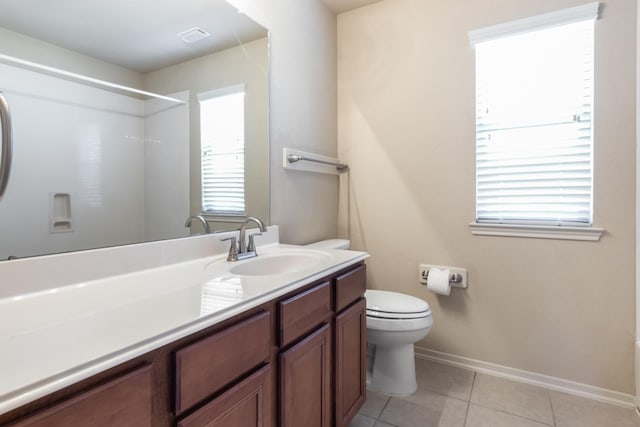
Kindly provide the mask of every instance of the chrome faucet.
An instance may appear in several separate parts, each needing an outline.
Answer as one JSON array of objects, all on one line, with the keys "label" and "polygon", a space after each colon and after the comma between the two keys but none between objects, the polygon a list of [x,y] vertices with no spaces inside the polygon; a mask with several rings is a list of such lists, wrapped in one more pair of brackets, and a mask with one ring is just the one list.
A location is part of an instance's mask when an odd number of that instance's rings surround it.
[{"label": "chrome faucet", "polygon": [[209,225],[206,220],[202,215],[197,215],[199,216],[193,216],[189,217],[185,223],[185,227],[190,227],[193,220],[197,220],[197,221],[201,222],[204,228],[205,234],[209,234],[211,232],[210,229]]},{"label": "chrome faucet", "polygon": [[[256,237],[267,231],[266,227],[262,220],[256,217],[248,217],[243,223],[239,231],[239,240],[236,244],[236,237],[230,237],[220,240],[224,241],[229,240],[231,241],[231,246],[228,254],[227,261],[237,261],[257,256],[254,239]],[[252,222],[258,225],[260,232],[249,235],[247,244],[246,237],[247,226]]]},{"label": "chrome faucet", "polygon": [[[254,252],[253,256],[258,255],[255,252],[255,248],[254,237],[262,233],[267,231],[265,225],[262,220],[256,217],[248,217],[244,222],[240,228],[239,241],[239,254],[250,252]],[[248,245],[245,239],[246,231],[247,227],[250,222],[253,222],[258,225],[258,227],[261,233],[255,233],[249,236],[249,240]]]}]

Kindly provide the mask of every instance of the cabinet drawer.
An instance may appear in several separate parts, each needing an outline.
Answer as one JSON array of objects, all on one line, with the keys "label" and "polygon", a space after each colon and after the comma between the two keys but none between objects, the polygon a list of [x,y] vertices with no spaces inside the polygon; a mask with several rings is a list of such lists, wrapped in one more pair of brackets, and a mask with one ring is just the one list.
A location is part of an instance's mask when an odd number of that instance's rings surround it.
[{"label": "cabinet drawer", "polygon": [[151,426],[152,401],[151,384],[151,366],[146,366],[86,392],[15,424],[14,427],[53,427],[86,426],[105,427],[109,426],[134,427]]},{"label": "cabinet drawer", "polygon": [[177,423],[178,427],[197,427],[201,426],[214,427],[239,426],[254,426],[269,427],[271,423],[271,387],[271,380],[272,376],[270,364],[258,371],[183,420]]},{"label": "cabinet drawer", "polygon": [[337,277],[335,280],[336,304],[335,312],[339,312],[364,295],[366,288],[366,265],[361,265],[355,269]]},{"label": "cabinet drawer", "polygon": [[329,282],[325,282],[313,288],[292,297],[279,303],[280,320],[279,325],[279,343],[281,347],[284,347],[306,333],[309,332],[326,320],[331,312],[331,290]]},{"label": "cabinet drawer", "polygon": [[176,381],[175,404],[176,414],[180,414],[193,405],[203,400],[230,383],[240,376],[268,360],[270,356],[271,336],[271,319],[270,312],[263,312],[184,348],[175,353]]}]

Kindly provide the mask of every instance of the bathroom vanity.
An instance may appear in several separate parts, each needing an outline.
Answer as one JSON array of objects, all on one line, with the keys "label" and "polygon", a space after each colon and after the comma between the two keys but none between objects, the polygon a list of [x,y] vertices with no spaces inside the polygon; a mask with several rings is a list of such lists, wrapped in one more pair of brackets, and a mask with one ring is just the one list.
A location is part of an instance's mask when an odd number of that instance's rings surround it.
[{"label": "bathroom vanity", "polygon": [[[252,262],[227,263],[223,256],[194,260],[177,267],[185,271],[202,270],[198,285],[181,287],[177,293],[164,291],[164,300],[183,305],[178,295],[189,295],[189,304],[197,302],[198,315],[167,320],[173,316],[168,305],[158,306],[157,317],[165,331],[147,336],[114,351],[92,359],[74,361],[73,365],[48,377],[43,373],[28,380],[28,384],[0,392],[0,425],[21,426],[115,425],[120,426],[285,426],[347,426],[365,400],[365,257],[363,252],[306,250],[285,245],[273,245]],[[139,280],[142,286],[173,274],[196,283],[196,277],[172,272],[170,266],[161,271],[151,271],[121,278],[127,283],[102,283],[117,292]],[[134,330],[146,322],[144,307],[157,303],[145,295],[136,311],[140,316],[127,317],[121,306],[111,313],[125,316],[119,324]],[[52,357],[43,344],[38,355],[32,355],[33,363]],[[79,341],[65,351],[71,356],[89,343]],[[91,329],[108,340],[109,324]],[[91,316],[79,316],[82,322],[91,326]],[[94,284],[89,284],[76,291],[81,292]]]}]

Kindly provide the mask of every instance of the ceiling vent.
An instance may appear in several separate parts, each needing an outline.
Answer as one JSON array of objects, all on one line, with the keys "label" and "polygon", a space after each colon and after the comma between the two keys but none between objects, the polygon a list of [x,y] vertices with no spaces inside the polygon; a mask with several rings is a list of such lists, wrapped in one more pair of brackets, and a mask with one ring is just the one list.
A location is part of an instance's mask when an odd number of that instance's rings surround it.
[{"label": "ceiling vent", "polygon": [[195,43],[201,40],[211,36],[211,34],[197,27],[192,28],[184,31],[177,34],[177,36],[185,42],[189,44]]}]

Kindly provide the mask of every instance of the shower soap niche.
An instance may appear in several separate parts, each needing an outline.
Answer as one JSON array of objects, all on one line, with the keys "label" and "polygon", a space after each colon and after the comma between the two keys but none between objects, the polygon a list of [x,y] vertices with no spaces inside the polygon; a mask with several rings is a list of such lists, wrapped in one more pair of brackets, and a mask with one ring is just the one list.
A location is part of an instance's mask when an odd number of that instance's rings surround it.
[{"label": "shower soap niche", "polygon": [[71,193],[49,193],[49,233],[73,232],[73,228],[71,202]]}]

